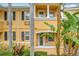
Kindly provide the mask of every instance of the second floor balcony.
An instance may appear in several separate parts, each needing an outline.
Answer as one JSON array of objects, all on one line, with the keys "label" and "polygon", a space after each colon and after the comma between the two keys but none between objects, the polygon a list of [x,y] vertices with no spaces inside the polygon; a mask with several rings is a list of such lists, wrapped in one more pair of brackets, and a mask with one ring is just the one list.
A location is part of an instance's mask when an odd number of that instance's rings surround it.
[{"label": "second floor balcony", "polygon": [[57,18],[57,10],[59,9],[59,5],[55,4],[35,4],[34,7],[34,16],[35,20],[56,20]]}]

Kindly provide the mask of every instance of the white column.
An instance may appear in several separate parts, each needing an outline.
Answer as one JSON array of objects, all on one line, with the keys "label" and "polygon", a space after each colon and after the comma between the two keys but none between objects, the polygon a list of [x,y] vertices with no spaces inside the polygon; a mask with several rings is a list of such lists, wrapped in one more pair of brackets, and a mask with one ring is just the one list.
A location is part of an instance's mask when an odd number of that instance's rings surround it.
[{"label": "white column", "polygon": [[34,4],[34,18],[36,18],[36,8]]},{"label": "white column", "polygon": [[43,46],[45,46],[45,42],[46,38],[44,36],[43,38]]},{"label": "white column", "polygon": [[34,3],[29,4],[31,5],[30,10],[30,34],[29,32],[30,36],[29,38],[30,40],[30,56],[34,56]]},{"label": "white column", "polygon": [[49,18],[49,4],[47,4],[47,18]]},{"label": "white column", "polygon": [[65,5],[61,4],[61,19],[65,18],[64,17],[63,10],[64,10],[64,6]]},{"label": "white column", "polygon": [[38,46],[40,46],[40,34],[38,34]]},{"label": "white column", "polygon": [[8,3],[8,16],[9,28],[8,36],[9,44],[9,48],[12,49],[12,23],[11,10],[11,3]]}]

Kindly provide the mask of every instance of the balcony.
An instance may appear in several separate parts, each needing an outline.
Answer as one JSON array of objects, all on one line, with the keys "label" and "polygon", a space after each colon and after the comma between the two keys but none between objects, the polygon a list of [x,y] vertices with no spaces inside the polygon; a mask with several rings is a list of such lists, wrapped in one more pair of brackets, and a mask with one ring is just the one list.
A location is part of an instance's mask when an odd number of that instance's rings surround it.
[{"label": "balcony", "polygon": [[36,4],[34,7],[34,16],[35,20],[57,20],[57,11],[59,7],[58,5],[46,4],[47,5],[43,4]]}]

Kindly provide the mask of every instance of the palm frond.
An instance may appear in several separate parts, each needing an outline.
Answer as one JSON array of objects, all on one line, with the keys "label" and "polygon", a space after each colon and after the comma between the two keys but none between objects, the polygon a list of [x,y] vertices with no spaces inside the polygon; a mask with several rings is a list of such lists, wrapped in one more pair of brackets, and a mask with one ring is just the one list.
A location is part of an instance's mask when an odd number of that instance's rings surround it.
[{"label": "palm frond", "polygon": [[53,24],[52,25],[46,22],[43,23],[45,24],[49,27],[50,27],[51,30],[55,31],[55,28]]}]

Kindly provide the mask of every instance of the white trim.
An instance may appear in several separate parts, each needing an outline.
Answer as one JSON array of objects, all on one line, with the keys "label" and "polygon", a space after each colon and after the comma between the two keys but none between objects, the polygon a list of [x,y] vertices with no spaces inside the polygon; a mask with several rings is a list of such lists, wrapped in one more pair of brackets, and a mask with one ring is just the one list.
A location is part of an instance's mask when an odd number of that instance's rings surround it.
[{"label": "white trim", "polygon": [[38,33],[38,46],[40,46],[40,38]]},{"label": "white trim", "polygon": [[48,30],[44,31],[39,31],[35,33],[41,33],[48,32],[57,33],[57,32],[49,30],[47,31]]},{"label": "white trim", "polygon": [[68,11],[79,10],[79,8],[75,8],[73,7],[71,8],[64,8],[65,11]]},{"label": "white trim", "polygon": [[15,43],[31,43],[29,42],[12,42]]},{"label": "white trim", "polygon": [[[51,18],[51,19],[55,19],[56,17],[55,17],[54,12],[52,10],[49,11],[49,18]],[[53,15],[53,17],[50,17],[51,14]],[[50,13],[52,13],[50,14]]]},{"label": "white trim", "polygon": [[[12,42],[15,43],[31,43],[26,41],[24,42]],[[0,42],[0,44],[6,43],[9,44],[7,42],[9,41],[5,42]]]},{"label": "white trim", "polygon": [[34,19],[36,16],[36,6],[34,4]]},{"label": "white trim", "polygon": [[[24,11],[24,20],[28,20],[28,19],[30,15],[30,13],[26,11]],[[28,18],[27,19],[27,17],[28,17]]]},{"label": "white trim", "polygon": [[34,17],[36,21],[37,20],[57,20],[57,17],[51,18],[50,16],[49,18],[45,17]]},{"label": "white trim", "polygon": [[[56,48],[56,46],[37,46],[34,48]],[[60,48],[64,48],[62,45]]]},{"label": "white trim", "polygon": [[47,4],[47,18],[49,18],[49,4]]}]

